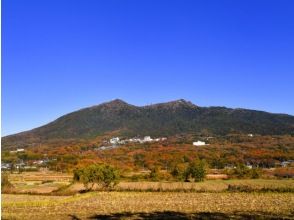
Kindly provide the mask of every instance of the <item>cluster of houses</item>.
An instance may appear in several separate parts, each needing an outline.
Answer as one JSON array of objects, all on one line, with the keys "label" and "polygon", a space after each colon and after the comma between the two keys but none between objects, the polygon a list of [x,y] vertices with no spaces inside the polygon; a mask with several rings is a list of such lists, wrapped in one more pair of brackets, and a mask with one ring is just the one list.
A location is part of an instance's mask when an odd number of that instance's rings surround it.
[{"label": "cluster of houses", "polygon": [[3,171],[14,170],[12,169],[19,170],[38,170],[40,166],[41,167],[48,165],[46,164],[51,160],[47,159],[42,159],[44,160],[36,160],[29,163],[22,160],[19,160],[15,163],[11,163],[1,162],[1,170]]},{"label": "cluster of houses", "polygon": [[[41,159],[30,161],[25,161],[21,159],[19,159],[14,163],[1,162],[1,169],[2,171],[21,170],[38,170],[40,166],[41,167],[47,166],[47,165],[50,161],[50,159],[46,158],[45,159]],[[19,148],[17,149],[9,152],[12,154],[15,154],[25,152],[25,149]],[[58,159],[51,159],[52,161]]]},{"label": "cluster of houses", "polygon": [[20,170],[20,169],[23,170],[36,170],[38,169],[37,166],[34,166],[26,164],[23,160],[22,160],[18,161],[18,162],[14,164],[10,163],[1,162],[1,170],[3,171]]},{"label": "cluster of houses", "polygon": [[133,138],[121,140],[120,139],[119,137],[114,137],[109,140],[109,143],[115,145],[119,144],[134,143],[138,143],[155,142],[164,141],[168,139],[165,137],[153,139],[149,136],[145,136],[144,138]]},{"label": "cluster of houses", "polygon": [[[155,142],[164,141],[168,139],[166,137],[156,138],[154,139],[149,136],[145,136],[144,138],[136,138],[138,137],[127,139],[122,139],[122,140],[118,137],[114,137],[110,139],[108,140],[110,141],[105,141],[105,144],[112,144],[109,146],[102,146],[98,148],[94,149],[97,150],[103,150],[114,149],[119,147],[119,145],[130,143],[139,143],[141,144],[151,142]],[[210,145],[203,141],[199,141],[198,139],[198,141],[191,143],[195,146],[205,146]]]},{"label": "cluster of houses", "polygon": [[109,146],[102,146],[98,148],[96,148],[94,149],[99,151],[101,150],[105,150],[114,149],[119,147],[119,145],[121,145],[129,143],[138,143],[143,144],[141,143],[155,142],[164,141],[168,139],[166,137],[156,138],[154,139],[149,136],[145,136],[144,138],[136,138],[138,137],[127,139],[122,139],[122,140],[118,137],[114,137],[110,139],[111,140],[105,142],[105,144],[112,144]]},{"label": "cluster of houses", "polygon": [[12,164],[11,163],[7,163],[1,162],[1,170],[10,170],[12,166]]},{"label": "cluster of houses", "polygon": [[[277,162],[271,167],[294,167],[294,160],[286,160],[288,161]],[[256,165],[255,163],[255,165],[248,163],[246,163],[245,166],[250,169],[254,168],[258,168],[259,166],[260,165]],[[223,168],[228,169],[232,169],[237,167],[233,165],[232,165],[227,165]]]}]

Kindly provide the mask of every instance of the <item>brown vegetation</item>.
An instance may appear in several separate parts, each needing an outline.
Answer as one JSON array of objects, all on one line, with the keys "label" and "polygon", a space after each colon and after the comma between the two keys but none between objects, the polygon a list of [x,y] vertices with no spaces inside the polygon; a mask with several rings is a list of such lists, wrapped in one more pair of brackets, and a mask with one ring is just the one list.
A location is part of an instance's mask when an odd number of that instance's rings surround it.
[{"label": "brown vegetation", "polygon": [[[262,169],[275,168],[281,167],[281,162],[294,158],[294,137],[289,135],[279,136],[259,136],[249,137],[246,135],[231,135],[220,137],[215,137],[208,140],[209,145],[200,147],[192,146],[192,140],[205,139],[204,137],[191,134],[179,137],[170,137],[167,141],[158,143],[132,144],[125,144],[116,149],[104,150],[97,150],[103,142],[103,137],[97,138],[94,142],[87,144],[76,143],[62,146],[62,142],[59,147],[50,147],[42,145],[38,148],[34,147],[26,149],[25,153],[11,154],[8,152],[3,152],[1,161],[15,163],[19,160],[23,160],[30,165],[37,159],[44,159],[44,153],[50,162],[46,165],[50,170],[64,172],[71,172],[76,168],[87,166],[94,163],[103,163],[111,165],[127,172],[133,171],[150,170],[156,166],[162,171],[169,173],[176,167],[180,169],[184,169],[188,166],[189,162],[199,159],[204,159],[211,169],[216,169],[221,170],[227,167],[236,167],[241,164],[245,165],[248,164]],[[267,173],[272,176],[283,177],[277,173]],[[283,169],[278,169],[277,172],[285,173]],[[287,171],[288,174],[293,175],[293,167],[291,172]],[[170,178],[166,175],[166,179]]]},{"label": "brown vegetation", "polygon": [[256,194],[232,193],[203,193],[159,192],[96,192],[84,194],[79,196],[63,197],[56,199],[50,196],[37,196],[3,195],[2,206],[2,218],[5,219],[98,219],[105,219],[108,215],[109,219],[119,219],[124,217],[126,219],[143,219],[137,216],[145,216],[158,217],[168,219],[172,218],[176,219],[178,215],[187,217],[200,216],[205,213],[212,217],[223,216],[223,217],[252,215],[252,218],[269,216],[278,218],[289,217],[293,214],[294,200],[293,194],[289,193],[277,194],[279,193],[260,193]]}]

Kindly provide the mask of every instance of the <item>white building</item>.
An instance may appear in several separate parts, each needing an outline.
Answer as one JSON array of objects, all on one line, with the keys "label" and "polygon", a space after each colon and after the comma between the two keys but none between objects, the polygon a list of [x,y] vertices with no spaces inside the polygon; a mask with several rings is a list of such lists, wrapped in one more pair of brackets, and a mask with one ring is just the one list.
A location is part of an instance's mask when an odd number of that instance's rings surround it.
[{"label": "white building", "polygon": [[15,153],[24,152],[26,150],[22,149],[18,149],[14,151],[10,151],[10,153]]},{"label": "white building", "polygon": [[157,138],[153,139],[149,136],[145,136],[144,138],[131,138],[125,141],[130,142],[135,142],[142,143],[151,142],[155,142],[167,140],[167,138],[165,137],[161,138]]},{"label": "white building", "polygon": [[196,141],[198,142],[193,142],[193,145],[196,146],[202,146],[206,145],[206,143],[201,141]]},{"label": "white building", "polygon": [[254,168],[253,167],[252,165],[248,164],[245,166],[250,169]]},{"label": "white building", "polygon": [[119,137],[113,137],[115,138],[111,138],[110,141],[111,144],[115,144],[119,143],[120,140]]},{"label": "white building", "polygon": [[117,143],[122,144],[126,144],[126,140],[121,140]]},{"label": "white building", "polygon": [[145,136],[143,140],[145,142],[149,142],[153,140],[150,136]]}]

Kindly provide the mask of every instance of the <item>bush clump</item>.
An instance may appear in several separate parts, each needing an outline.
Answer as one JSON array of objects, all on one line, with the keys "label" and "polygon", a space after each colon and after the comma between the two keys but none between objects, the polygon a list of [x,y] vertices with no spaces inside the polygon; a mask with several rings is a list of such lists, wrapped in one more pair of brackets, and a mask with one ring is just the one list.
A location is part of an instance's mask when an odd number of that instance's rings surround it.
[{"label": "bush clump", "polygon": [[92,190],[93,190],[95,184],[102,186],[102,188],[107,189],[113,188],[114,186],[118,184],[119,180],[119,174],[118,170],[111,166],[102,164],[103,165],[101,165],[94,164],[87,167],[74,170],[74,176],[73,178],[75,182],[82,182],[84,185],[87,191]]},{"label": "bush clump", "polygon": [[189,165],[186,170],[184,174],[185,180],[185,181],[189,181],[190,179],[194,179],[195,182],[199,182],[204,181],[205,178],[207,173],[207,166],[205,161],[203,160],[199,160],[191,162],[190,161]]},{"label": "bush clump", "polygon": [[160,177],[160,171],[158,167],[156,166],[152,168],[150,173],[149,178],[153,181],[159,181]]},{"label": "bush clump", "polygon": [[8,193],[14,188],[13,184],[9,181],[9,177],[7,173],[2,173],[1,176],[1,184],[2,192],[4,192]]},{"label": "bush clump", "polygon": [[185,173],[186,167],[184,167],[179,165],[175,165],[170,172],[171,176],[176,180],[182,181],[185,180]]},{"label": "bush clump", "polygon": [[226,173],[230,178],[247,179],[257,179],[261,177],[262,175],[262,170],[258,168],[249,168],[243,164],[238,164],[235,168],[231,170],[227,170]]}]

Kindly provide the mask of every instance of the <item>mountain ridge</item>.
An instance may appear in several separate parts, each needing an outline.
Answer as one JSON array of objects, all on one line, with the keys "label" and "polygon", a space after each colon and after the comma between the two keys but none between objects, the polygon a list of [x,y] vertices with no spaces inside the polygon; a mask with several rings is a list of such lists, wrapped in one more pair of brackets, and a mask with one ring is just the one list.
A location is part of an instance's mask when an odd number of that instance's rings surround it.
[{"label": "mountain ridge", "polygon": [[109,132],[117,132],[121,135],[130,136],[140,135],[169,136],[185,133],[198,133],[204,130],[212,134],[221,135],[237,132],[242,133],[273,134],[294,134],[294,116],[286,114],[275,114],[262,111],[241,108],[211,107],[201,107],[183,99],[179,99],[173,101],[142,106],[138,106],[132,105],[120,99],[114,99],[114,100],[78,110],[64,115],[45,125],[26,131],[11,135],[6,136],[2,138],[2,147],[9,148],[16,146],[31,146],[38,142],[44,143],[61,140],[73,140],[82,139],[89,140]]}]

